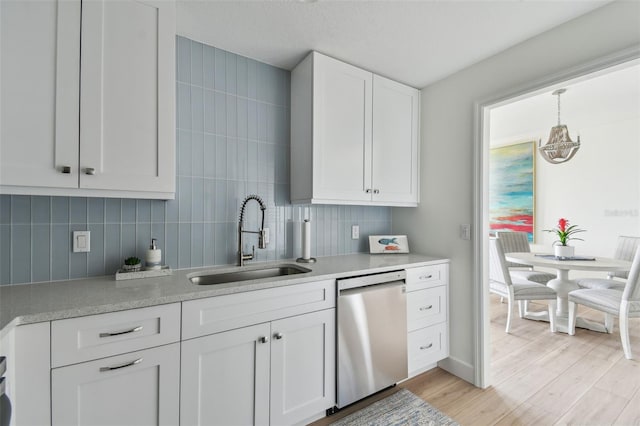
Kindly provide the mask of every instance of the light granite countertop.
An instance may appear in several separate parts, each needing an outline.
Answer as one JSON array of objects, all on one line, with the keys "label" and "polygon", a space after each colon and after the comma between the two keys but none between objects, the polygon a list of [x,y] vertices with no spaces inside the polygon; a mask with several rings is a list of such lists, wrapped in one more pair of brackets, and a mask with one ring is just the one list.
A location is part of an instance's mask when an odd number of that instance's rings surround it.
[{"label": "light granite countertop", "polygon": [[[117,281],[113,275],[76,280],[0,286],[0,335],[13,326],[164,304],[247,291],[297,284],[325,279],[333,279],[447,262],[449,259],[413,254],[374,255],[364,254],[347,255],[318,258],[317,264],[296,264],[312,270],[308,273],[238,282],[212,285],[194,285],[188,278],[194,275],[203,275],[206,271],[219,272],[235,272],[242,270],[236,266],[213,267],[178,270],[167,276]],[[283,260],[276,262],[250,263],[242,269],[252,269],[295,262],[294,260]]]}]

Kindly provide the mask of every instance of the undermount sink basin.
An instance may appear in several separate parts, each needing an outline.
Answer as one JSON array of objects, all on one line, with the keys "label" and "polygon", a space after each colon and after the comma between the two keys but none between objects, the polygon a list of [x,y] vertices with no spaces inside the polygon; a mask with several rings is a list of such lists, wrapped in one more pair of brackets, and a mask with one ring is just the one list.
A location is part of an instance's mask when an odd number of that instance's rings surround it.
[{"label": "undermount sink basin", "polygon": [[283,264],[285,265],[272,266],[263,268],[237,271],[228,272],[212,273],[205,275],[196,276],[189,278],[191,282],[197,285],[210,285],[251,280],[269,278],[299,274],[310,272],[312,270],[293,264]]}]

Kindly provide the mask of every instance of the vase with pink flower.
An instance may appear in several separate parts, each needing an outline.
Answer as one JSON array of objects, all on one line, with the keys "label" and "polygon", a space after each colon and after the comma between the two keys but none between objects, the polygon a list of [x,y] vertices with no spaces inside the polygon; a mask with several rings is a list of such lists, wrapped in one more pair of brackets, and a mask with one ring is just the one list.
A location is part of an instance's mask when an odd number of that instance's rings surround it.
[{"label": "vase with pink flower", "polygon": [[546,232],[550,232],[555,233],[558,238],[553,244],[554,250],[554,254],[557,258],[564,259],[574,257],[574,247],[569,245],[568,242],[572,240],[577,240],[584,241],[580,238],[574,237],[574,235],[581,232],[585,232],[585,230],[581,229],[576,225],[570,225],[568,220],[564,218],[560,218],[557,227],[553,229],[543,230]]}]

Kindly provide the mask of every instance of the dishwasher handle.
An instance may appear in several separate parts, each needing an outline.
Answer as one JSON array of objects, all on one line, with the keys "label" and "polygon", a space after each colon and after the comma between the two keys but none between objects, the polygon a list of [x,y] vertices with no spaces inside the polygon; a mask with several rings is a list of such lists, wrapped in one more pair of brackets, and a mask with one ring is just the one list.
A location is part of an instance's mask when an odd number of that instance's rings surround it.
[{"label": "dishwasher handle", "polygon": [[377,274],[367,275],[349,278],[339,279],[337,280],[338,286],[338,291],[341,292],[349,289],[387,283],[398,281],[404,281],[406,278],[406,270],[399,270],[401,271],[396,271]]},{"label": "dishwasher handle", "polygon": [[406,283],[402,280],[394,281],[377,284],[361,287],[355,287],[344,290],[340,290],[338,294],[338,300],[359,295],[365,294],[371,292],[382,291],[396,287],[400,287],[402,295],[406,293]]}]

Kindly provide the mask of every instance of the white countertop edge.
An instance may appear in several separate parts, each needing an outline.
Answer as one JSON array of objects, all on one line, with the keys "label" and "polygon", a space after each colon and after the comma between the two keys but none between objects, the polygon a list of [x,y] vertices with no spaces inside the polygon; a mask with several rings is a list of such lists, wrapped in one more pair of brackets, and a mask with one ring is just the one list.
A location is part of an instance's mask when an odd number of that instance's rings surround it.
[{"label": "white countertop edge", "polygon": [[[318,263],[312,264],[297,263],[291,259],[276,261],[250,263],[244,268],[251,269],[273,265],[292,264],[311,269],[310,273],[214,285],[195,285],[188,280],[188,276],[205,274],[210,271],[218,273],[238,271],[239,267],[230,265],[175,270],[172,276],[116,281],[114,275],[85,278],[76,280],[0,286],[0,301],[4,307],[8,302],[15,314],[3,315],[0,322],[0,338],[10,329],[16,326],[83,316],[107,313],[237,293],[300,284],[328,279],[332,279],[383,272],[411,267],[417,267],[450,262],[447,258],[411,254],[407,255],[395,254],[370,255],[366,254],[352,254],[351,255],[324,257],[318,258]],[[85,291],[91,294],[91,288],[87,291],[83,286],[94,286],[96,293],[110,286],[116,286],[111,292],[141,289],[146,291],[150,285],[162,290],[173,289],[175,294],[156,296],[143,294],[139,296],[133,294],[131,299],[113,302],[81,304],[65,308],[45,309],[30,312],[30,307],[13,306],[10,292],[28,292],[30,297],[46,296],[55,288],[49,286],[71,287],[65,291],[74,293],[77,286],[79,292]],[[358,264],[367,260],[375,262],[384,259],[384,265],[363,266]],[[356,269],[349,269],[348,263],[351,259]]]}]

